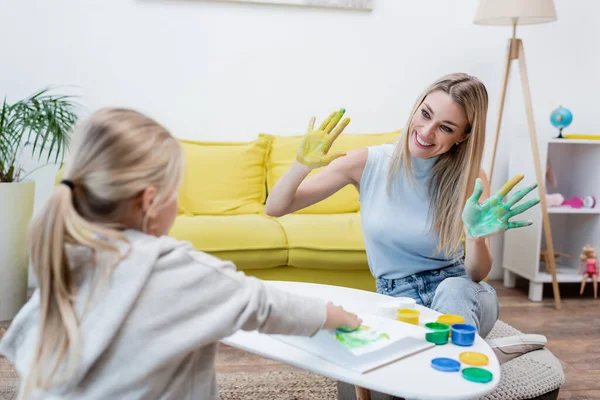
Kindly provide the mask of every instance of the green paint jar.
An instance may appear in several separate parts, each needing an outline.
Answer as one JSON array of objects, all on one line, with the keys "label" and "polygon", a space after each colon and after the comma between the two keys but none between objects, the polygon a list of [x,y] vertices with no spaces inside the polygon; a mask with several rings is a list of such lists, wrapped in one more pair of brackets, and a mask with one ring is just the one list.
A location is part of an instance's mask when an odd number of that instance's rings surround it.
[{"label": "green paint jar", "polygon": [[437,322],[428,322],[424,326],[428,331],[425,336],[426,340],[437,345],[442,345],[448,343],[449,337],[450,326],[446,324]]}]

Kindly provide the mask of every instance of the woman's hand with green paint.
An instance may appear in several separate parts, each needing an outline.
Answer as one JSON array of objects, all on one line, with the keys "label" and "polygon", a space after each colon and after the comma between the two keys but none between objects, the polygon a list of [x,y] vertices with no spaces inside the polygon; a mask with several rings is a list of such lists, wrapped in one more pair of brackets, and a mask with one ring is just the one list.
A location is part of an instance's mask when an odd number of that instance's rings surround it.
[{"label": "woman's hand with green paint", "polygon": [[533,221],[516,221],[512,222],[508,220],[540,203],[538,198],[529,201],[510,209],[517,203],[538,186],[533,184],[518,191],[506,201],[503,201],[504,198],[516,184],[522,180],[524,176],[522,174],[514,177],[503,186],[496,195],[490,197],[480,204],[479,199],[483,191],[482,183],[480,179],[476,180],[474,192],[467,202],[462,213],[462,218],[467,229],[467,233],[470,237],[477,238],[492,236],[503,232],[509,229],[524,227],[531,225]]},{"label": "woman's hand with green paint", "polygon": [[336,139],[350,122],[350,118],[346,118],[338,126],[338,124],[345,112],[345,108],[331,114],[321,125],[318,129],[314,130],[315,116],[311,119],[307,132],[304,136],[298,149],[296,158],[298,162],[313,169],[324,166],[328,164],[335,159],[345,155],[344,151],[331,154],[327,153]]}]

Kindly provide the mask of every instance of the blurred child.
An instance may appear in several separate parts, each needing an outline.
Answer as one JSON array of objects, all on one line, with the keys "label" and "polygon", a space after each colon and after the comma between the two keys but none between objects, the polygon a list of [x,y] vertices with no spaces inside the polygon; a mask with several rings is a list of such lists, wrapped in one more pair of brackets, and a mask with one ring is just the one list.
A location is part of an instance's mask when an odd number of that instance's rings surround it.
[{"label": "blurred child", "polygon": [[0,343],[0,350],[16,367],[21,379],[20,399],[217,399],[215,357],[219,340],[241,329],[270,333],[312,336],[322,329],[359,326],[361,322],[356,316],[321,300],[276,290],[262,281],[237,272],[233,264],[193,249],[190,244],[166,236],[177,214],[177,193],[184,166],[184,156],[178,140],[154,120],[130,109],[101,109],[77,126],[73,136],[62,182],[32,221],[29,232],[31,261],[40,287],[20,311]]}]

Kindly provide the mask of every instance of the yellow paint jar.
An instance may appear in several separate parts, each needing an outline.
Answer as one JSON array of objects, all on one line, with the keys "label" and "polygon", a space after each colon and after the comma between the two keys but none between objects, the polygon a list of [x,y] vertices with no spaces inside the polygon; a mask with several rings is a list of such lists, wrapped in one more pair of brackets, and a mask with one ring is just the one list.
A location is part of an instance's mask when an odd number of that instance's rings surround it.
[{"label": "yellow paint jar", "polygon": [[[439,316],[436,322],[443,323],[448,325],[451,326],[454,324],[462,324],[464,323],[464,319],[463,317],[459,315],[449,314],[445,314],[440,316]],[[451,335],[451,331],[450,329],[449,336]]]},{"label": "yellow paint jar", "polygon": [[398,310],[397,320],[411,324],[415,325],[419,325],[419,319],[420,313],[418,310],[414,309],[402,309]]}]

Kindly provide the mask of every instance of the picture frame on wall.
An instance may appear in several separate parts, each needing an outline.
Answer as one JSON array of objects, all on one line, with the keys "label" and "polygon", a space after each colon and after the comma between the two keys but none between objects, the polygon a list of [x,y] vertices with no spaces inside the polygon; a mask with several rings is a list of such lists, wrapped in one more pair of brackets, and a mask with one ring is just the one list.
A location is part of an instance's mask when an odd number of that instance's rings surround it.
[{"label": "picture frame on wall", "polygon": [[283,5],[304,6],[311,7],[334,8],[364,10],[368,11],[374,9],[375,0],[214,0],[213,1],[226,2],[253,3]]}]

